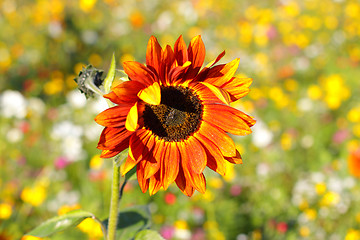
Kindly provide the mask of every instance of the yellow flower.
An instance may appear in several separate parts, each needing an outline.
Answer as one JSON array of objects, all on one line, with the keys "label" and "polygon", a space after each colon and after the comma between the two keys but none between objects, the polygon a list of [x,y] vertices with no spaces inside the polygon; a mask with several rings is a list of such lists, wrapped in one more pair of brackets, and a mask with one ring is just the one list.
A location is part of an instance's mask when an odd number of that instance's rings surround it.
[{"label": "yellow flower", "polygon": [[213,188],[219,189],[219,188],[223,187],[223,181],[219,178],[212,178],[211,180],[210,178],[209,185]]},{"label": "yellow flower", "polygon": [[280,142],[283,149],[283,150],[287,150],[291,149],[292,145],[292,139],[290,134],[286,133],[285,133],[283,134],[282,134]]},{"label": "yellow flower", "polygon": [[79,5],[80,3],[80,9],[84,11],[84,12],[88,12],[92,10],[96,2],[96,0],[80,0]]},{"label": "yellow flower", "polygon": [[42,240],[43,238],[33,236],[27,235],[24,236],[20,239],[23,240]]},{"label": "yellow flower", "polygon": [[309,208],[310,209],[306,209],[304,212],[307,218],[307,219],[311,220],[315,220],[317,216],[317,214],[316,210]]},{"label": "yellow flower", "polygon": [[307,90],[307,93],[310,99],[315,100],[317,100],[321,98],[322,94],[321,88],[317,85],[313,84],[312,86],[311,84]]},{"label": "yellow flower", "polygon": [[299,232],[302,237],[308,237],[310,234],[310,229],[308,227],[304,226],[302,226],[301,228],[300,226]]},{"label": "yellow flower", "polygon": [[297,90],[298,88],[298,82],[296,80],[292,79],[286,79],[284,83],[284,86],[287,91],[293,92]]},{"label": "yellow flower", "polygon": [[66,213],[76,209],[80,209],[82,207],[78,204],[74,204],[76,205],[70,205],[72,206],[66,205],[61,206],[58,210],[58,215],[61,215],[66,214]]},{"label": "yellow flower", "polygon": [[174,224],[175,228],[180,229],[184,229],[184,230],[188,229],[188,226],[186,221],[182,220],[177,220]]},{"label": "yellow flower", "polygon": [[358,230],[353,229],[349,229],[345,237],[345,240],[360,240],[360,231]]},{"label": "yellow flower", "polygon": [[30,204],[33,206],[40,206],[44,201],[46,197],[46,191],[45,187],[41,186],[36,186],[31,188],[29,187],[25,187],[22,192],[21,195],[21,199],[25,202]]},{"label": "yellow flower", "polygon": [[325,193],[326,189],[326,184],[322,182],[321,183],[317,183],[315,186],[316,193],[319,195],[321,195]]},{"label": "yellow flower", "polygon": [[347,119],[351,122],[360,122],[360,106],[356,107],[355,107],[350,110],[347,115]]},{"label": "yellow flower", "polygon": [[83,232],[87,234],[92,237],[97,238],[99,238],[103,236],[103,234],[100,225],[94,219],[90,218],[87,218],[81,222],[77,227]]},{"label": "yellow flower", "polygon": [[332,206],[338,204],[340,201],[340,195],[338,193],[334,192],[327,192],[320,201],[320,206]]},{"label": "yellow flower", "polygon": [[10,218],[10,217],[12,214],[12,206],[10,204],[6,203],[0,203],[0,219],[6,219]]},{"label": "yellow flower", "polygon": [[96,170],[102,169],[101,168],[103,163],[103,159],[99,157],[101,156],[100,155],[95,155],[95,157],[94,155],[90,161],[90,168]]}]

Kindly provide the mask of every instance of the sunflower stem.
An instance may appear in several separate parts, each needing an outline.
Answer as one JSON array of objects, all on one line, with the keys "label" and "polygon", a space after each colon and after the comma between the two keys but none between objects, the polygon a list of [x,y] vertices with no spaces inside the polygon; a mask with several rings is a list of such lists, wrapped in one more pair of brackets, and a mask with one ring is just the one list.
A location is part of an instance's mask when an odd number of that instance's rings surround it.
[{"label": "sunflower stem", "polygon": [[108,239],[106,240],[115,240],[116,238],[116,233],[118,217],[119,199],[120,189],[120,167],[117,162],[115,157],[113,160],[113,173],[112,186],[111,195],[110,210],[108,222]]}]

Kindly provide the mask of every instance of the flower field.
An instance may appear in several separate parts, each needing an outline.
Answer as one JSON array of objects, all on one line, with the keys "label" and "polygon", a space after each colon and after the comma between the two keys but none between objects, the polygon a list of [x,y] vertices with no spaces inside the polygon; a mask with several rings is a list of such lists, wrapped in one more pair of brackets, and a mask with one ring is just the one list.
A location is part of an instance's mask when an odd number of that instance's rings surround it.
[{"label": "flower field", "polygon": [[[102,97],[86,98],[78,89],[74,79],[85,66],[90,64],[99,69],[108,70],[114,52],[118,69],[123,69],[123,61],[146,62],[145,55],[149,38],[155,36],[163,48],[168,44],[172,46],[180,34],[188,45],[193,37],[200,35],[206,47],[205,66],[225,49],[227,54],[219,62],[223,64],[240,57],[240,64],[235,76],[239,78],[253,78],[249,94],[230,105],[256,118],[251,135],[243,136],[230,135],[243,159],[243,164],[226,163],[226,173],[224,177],[205,168],[206,192],[202,194],[196,191],[192,197],[185,196],[173,182],[166,191],[160,189],[154,196],[142,192],[135,176],[125,185],[119,208],[145,208],[151,219],[144,219],[143,226],[158,231],[164,239],[183,240],[216,240],[305,239],[360,240],[360,9],[359,0],[274,0],[270,1],[206,0],[121,0],[36,0],[0,0],[0,121],[0,240],[69,239],[103,239],[100,225],[91,218],[87,218],[75,227],[44,238],[24,235],[48,219],[78,209],[89,211],[102,220],[108,218],[112,176],[112,160],[100,158],[101,150],[96,148],[103,127],[94,121],[95,117],[109,106]],[[118,239],[132,239],[125,227],[118,235]]]}]

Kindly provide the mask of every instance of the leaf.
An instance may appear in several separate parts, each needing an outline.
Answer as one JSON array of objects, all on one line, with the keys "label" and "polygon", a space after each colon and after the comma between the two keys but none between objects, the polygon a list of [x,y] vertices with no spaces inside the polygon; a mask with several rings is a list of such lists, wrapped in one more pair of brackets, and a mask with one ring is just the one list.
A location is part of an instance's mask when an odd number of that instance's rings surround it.
[{"label": "leaf", "polygon": [[78,224],[83,220],[87,218],[95,218],[95,217],[92,213],[81,210],[73,210],[63,215],[52,218],[44,222],[39,226],[34,229],[25,235],[30,235],[38,237],[46,237],[52,234],[66,229],[72,226],[76,226]]},{"label": "leaf", "polygon": [[106,77],[104,81],[104,87],[105,93],[109,93],[110,92],[112,83],[115,77],[116,71],[115,67],[116,65],[115,54],[113,54],[112,59],[109,70]]},{"label": "leaf", "polygon": [[[135,206],[124,210],[119,213],[118,218],[117,231],[117,235],[121,237],[118,239],[133,239],[137,232],[146,229],[150,227],[150,221],[151,217],[150,212],[148,208],[148,206],[144,205],[140,206]],[[108,221],[109,220],[105,220],[103,223],[107,228]]]},{"label": "leaf", "polygon": [[159,233],[153,230],[151,230],[145,229],[147,230],[143,230],[137,233],[135,237],[135,240],[165,240]]},{"label": "leaf", "polygon": [[133,167],[130,171],[125,174],[125,178],[127,182],[128,181],[130,180],[133,175],[134,177],[134,175],[136,172],[136,167]]}]

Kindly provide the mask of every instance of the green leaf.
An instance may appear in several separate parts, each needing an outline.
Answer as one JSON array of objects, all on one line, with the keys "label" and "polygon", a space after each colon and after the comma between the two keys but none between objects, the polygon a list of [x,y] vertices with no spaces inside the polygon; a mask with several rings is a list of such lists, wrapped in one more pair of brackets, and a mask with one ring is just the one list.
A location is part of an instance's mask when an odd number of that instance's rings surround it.
[{"label": "green leaf", "polygon": [[106,77],[104,81],[104,87],[105,93],[109,93],[111,89],[112,84],[115,77],[116,71],[115,67],[116,67],[115,53],[114,55],[113,53],[112,59],[109,70]]},{"label": "green leaf", "polygon": [[130,171],[125,174],[125,177],[126,181],[129,181],[131,178],[136,172],[136,167],[133,167]]},{"label": "green leaf", "polygon": [[[150,221],[151,217],[150,212],[148,208],[148,206],[135,206],[124,210],[119,213],[118,218],[117,230],[117,234],[120,238],[118,239],[134,239],[136,233],[142,230],[146,229],[150,227]],[[103,222],[106,227],[107,227],[108,221],[107,219]]]},{"label": "green leaf", "polygon": [[147,230],[143,230],[137,233],[135,237],[135,240],[165,240],[159,233],[153,230],[151,230],[145,229]]},{"label": "green leaf", "polygon": [[52,218],[44,222],[39,226],[34,229],[25,235],[30,235],[38,237],[46,237],[52,234],[66,229],[72,226],[78,225],[81,221],[87,218],[95,218],[95,217],[92,213],[81,210],[73,210],[63,215]]}]

